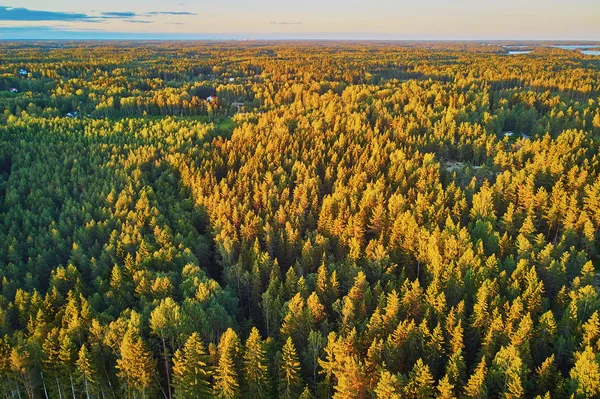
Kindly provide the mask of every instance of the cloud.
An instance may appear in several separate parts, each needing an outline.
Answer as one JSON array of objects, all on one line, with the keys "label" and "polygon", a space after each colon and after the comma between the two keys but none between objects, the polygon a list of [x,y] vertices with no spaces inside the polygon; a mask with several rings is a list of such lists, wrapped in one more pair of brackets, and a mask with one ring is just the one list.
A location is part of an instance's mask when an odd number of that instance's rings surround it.
[{"label": "cloud", "polygon": [[282,22],[272,21],[274,22],[270,22],[270,24],[275,25],[300,25],[303,23],[301,22],[296,22],[280,21]]},{"label": "cloud", "polygon": [[155,12],[150,12],[142,15],[148,16],[167,15],[186,16],[193,16],[197,15],[196,13],[188,12],[182,12],[164,11],[159,11]]},{"label": "cloud", "polygon": [[78,13],[58,12],[48,11],[32,10],[24,8],[16,8],[4,6],[0,6],[0,20],[3,21],[89,21],[93,18],[86,14]]},{"label": "cloud", "polygon": [[100,14],[104,17],[109,18],[130,18],[135,17],[138,15],[136,13],[132,12],[103,12]]},{"label": "cloud", "polygon": [[154,22],[147,20],[124,20],[124,22],[130,23],[147,24],[151,24]]},{"label": "cloud", "polygon": [[21,7],[18,8],[5,6],[0,6],[0,21],[17,21],[24,22],[47,21],[82,22],[99,22],[111,19],[119,19],[137,23],[151,23],[151,21],[141,20],[133,20],[134,18],[162,16],[166,15],[175,16],[192,16],[197,14],[191,12],[161,11],[156,11],[140,14],[133,12],[120,12],[114,11],[100,12],[99,15],[94,15],[81,13],[61,12],[38,10],[33,10]]}]

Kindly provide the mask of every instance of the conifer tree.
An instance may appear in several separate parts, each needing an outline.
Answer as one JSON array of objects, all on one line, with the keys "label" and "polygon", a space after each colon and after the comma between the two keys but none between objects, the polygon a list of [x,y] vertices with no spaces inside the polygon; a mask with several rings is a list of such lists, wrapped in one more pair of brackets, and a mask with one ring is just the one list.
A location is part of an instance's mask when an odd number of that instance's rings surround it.
[{"label": "conifer tree", "polygon": [[415,398],[422,399],[433,398],[434,394],[434,380],[432,376],[428,365],[423,363],[422,359],[418,359],[409,375],[409,381],[407,389],[408,389],[409,395]]},{"label": "conifer tree", "polygon": [[141,337],[135,332],[132,326],[127,331],[120,345],[120,357],[117,361],[116,367],[118,371],[117,375],[122,381],[126,392],[131,393],[137,392],[144,398],[149,395],[152,389],[154,373],[155,373],[155,362]]},{"label": "conifer tree", "polygon": [[279,372],[279,397],[286,399],[298,398],[302,386],[302,382],[300,372],[300,364],[296,350],[291,337],[288,337],[285,344],[282,349],[280,369]]},{"label": "conifer tree", "polygon": [[244,378],[246,386],[244,395],[253,398],[261,398],[267,396],[268,392],[268,368],[266,358],[266,352],[258,330],[257,328],[253,327],[246,342],[243,360],[244,374]]},{"label": "conifer tree", "polygon": [[590,398],[598,396],[600,393],[600,365],[591,347],[586,346],[584,350],[575,354],[575,364],[570,373],[570,380],[576,397],[581,398]]},{"label": "conifer tree", "polygon": [[399,381],[397,377],[386,370],[382,370],[379,379],[378,383],[374,391],[378,398],[383,399],[400,399],[402,390]]},{"label": "conifer tree", "polygon": [[219,357],[218,364],[215,371],[214,384],[213,390],[216,397],[227,399],[238,398],[240,393],[238,367],[237,365],[240,348],[239,339],[236,333],[230,327],[221,337],[218,347]]},{"label": "conifer tree", "polygon": [[93,388],[97,382],[96,379],[96,371],[90,353],[87,349],[85,344],[81,346],[81,347],[78,353],[78,357],[76,363],[76,375],[79,382],[83,383],[84,390],[86,395],[87,399],[90,399],[94,392]]},{"label": "conifer tree", "polygon": [[194,397],[195,398],[209,398],[212,394],[210,387],[210,380],[212,373],[210,369],[208,354],[203,343],[198,333],[192,333],[186,342],[183,348],[176,351],[173,360],[173,381],[175,397],[180,398]]},{"label": "conifer tree", "polygon": [[488,397],[488,392],[486,383],[487,375],[487,369],[485,357],[484,357],[469,378],[467,384],[465,388],[465,396],[470,399],[484,399]]}]

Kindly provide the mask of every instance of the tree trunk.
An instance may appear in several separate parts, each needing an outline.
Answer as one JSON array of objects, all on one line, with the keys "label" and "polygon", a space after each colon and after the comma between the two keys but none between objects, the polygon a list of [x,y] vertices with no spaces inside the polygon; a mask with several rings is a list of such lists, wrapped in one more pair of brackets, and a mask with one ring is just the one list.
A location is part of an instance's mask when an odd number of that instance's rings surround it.
[{"label": "tree trunk", "polygon": [[71,374],[70,377],[71,387],[72,389],[73,399],[77,399],[76,398],[74,387],[72,376]]},{"label": "tree trunk", "polygon": [[62,399],[62,394],[59,381],[58,377],[56,377],[56,381],[59,394],[59,399]]},{"label": "tree trunk", "polygon": [[87,399],[91,399],[90,398],[89,392],[87,379],[88,378],[84,377],[84,382],[86,394]]},{"label": "tree trunk", "polygon": [[46,399],[48,399],[48,394],[44,379],[43,374],[43,373],[44,372],[40,371],[42,383],[43,384],[43,388],[45,396]]},{"label": "tree trunk", "polygon": [[154,374],[155,381],[156,381],[162,393],[165,398],[166,399],[168,399],[167,394],[166,394],[162,385],[160,382],[159,376],[158,375],[158,371],[157,370]]},{"label": "tree trunk", "polygon": [[167,393],[168,399],[171,399],[170,377],[169,369],[169,365],[164,337],[161,334],[161,338],[163,346],[163,350],[165,366],[166,375],[167,383]]}]

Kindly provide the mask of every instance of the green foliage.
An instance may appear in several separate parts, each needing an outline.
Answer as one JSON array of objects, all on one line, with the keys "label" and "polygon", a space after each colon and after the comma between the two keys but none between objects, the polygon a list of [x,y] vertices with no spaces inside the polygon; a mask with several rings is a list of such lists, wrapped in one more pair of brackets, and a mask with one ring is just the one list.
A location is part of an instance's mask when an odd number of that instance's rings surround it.
[{"label": "green foliage", "polygon": [[[596,269],[600,261],[600,70],[588,56],[540,47],[525,57],[509,57],[502,46],[471,43],[220,43],[80,43],[56,46],[52,43],[4,43],[0,72],[0,397],[134,397],[447,398],[594,397],[599,395],[600,301]],[[25,66],[30,72],[26,80],[16,74]]]}]

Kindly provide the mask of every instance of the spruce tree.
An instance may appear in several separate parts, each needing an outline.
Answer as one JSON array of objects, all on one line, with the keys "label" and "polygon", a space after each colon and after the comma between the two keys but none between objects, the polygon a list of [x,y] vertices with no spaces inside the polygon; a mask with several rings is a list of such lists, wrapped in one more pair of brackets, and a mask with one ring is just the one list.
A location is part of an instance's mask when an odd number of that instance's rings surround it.
[{"label": "spruce tree", "polygon": [[300,393],[302,382],[300,372],[300,364],[296,350],[296,349],[290,336],[288,338],[282,349],[280,369],[279,370],[279,397],[285,399],[297,398]]},{"label": "spruce tree", "polygon": [[239,337],[230,327],[222,336],[218,346],[219,358],[217,367],[215,373],[215,381],[213,389],[215,396],[220,398],[229,399],[237,398],[240,394],[239,379],[237,363],[237,357],[240,351],[239,344]]},{"label": "spruce tree", "polygon": [[198,333],[193,333],[187,340],[183,348],[176,351],[173,360],[173,384],[176,398],[185,398],[189,397],[198,398],[209,398],[212,394],[210,387],[210,380],[212,373],[209,364],[209,358],[205,347]]},{"label": "spruce tree", "polygon": [[254,326],[246,342],[243,360],[245,387],[245,397],[256,398],[262,398],[266,396],[268,392],[268,368],[266,358],[266,352],[258,330]]}]

